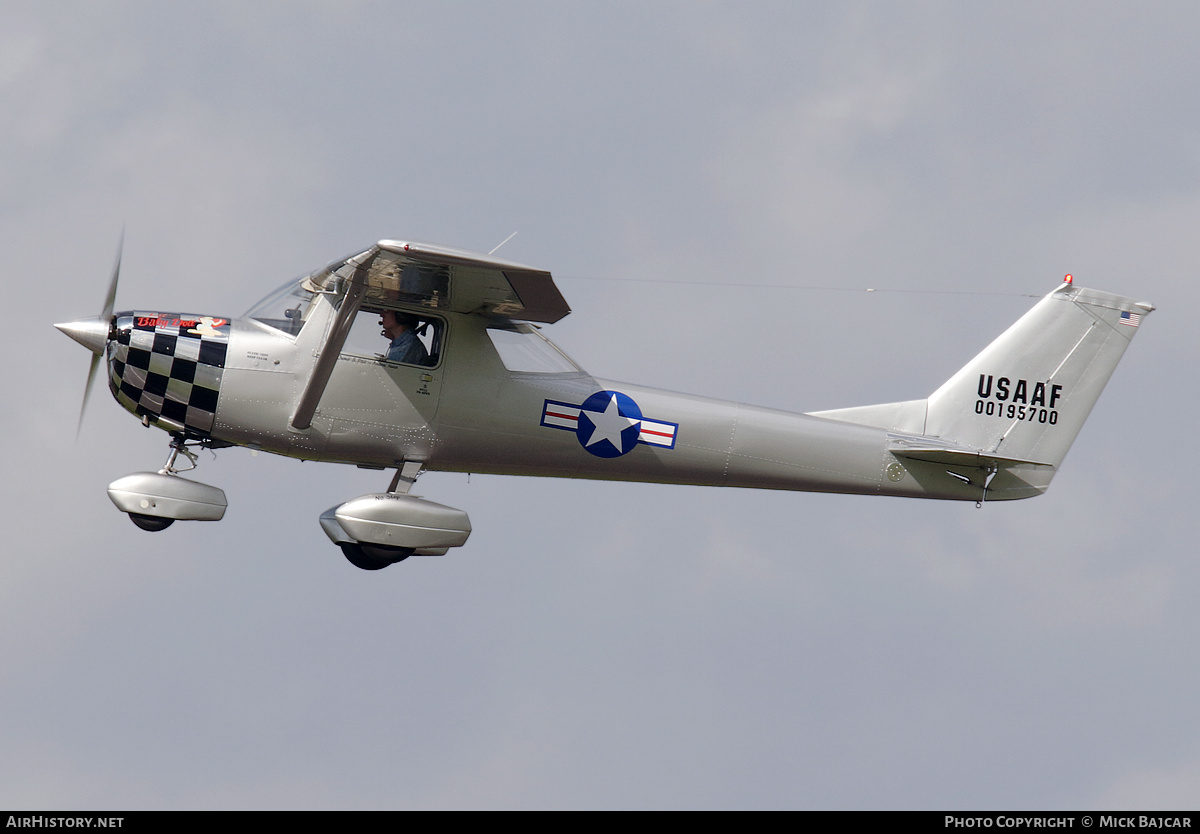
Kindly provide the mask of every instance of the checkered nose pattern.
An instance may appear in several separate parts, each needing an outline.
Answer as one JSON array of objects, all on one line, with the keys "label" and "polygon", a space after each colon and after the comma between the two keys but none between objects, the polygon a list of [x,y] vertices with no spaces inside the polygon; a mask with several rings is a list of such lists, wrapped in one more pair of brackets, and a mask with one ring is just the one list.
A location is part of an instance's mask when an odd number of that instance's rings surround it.
[{"label": "checkered nose pattern", "polygon": [[115,336],[107,345],[110,390],[121,405],[140,418],[148,418],[167,431],[204,439],[211,435],[227,353],[230,326],[227,318],[162,313],[122,312],[115,316]]}]

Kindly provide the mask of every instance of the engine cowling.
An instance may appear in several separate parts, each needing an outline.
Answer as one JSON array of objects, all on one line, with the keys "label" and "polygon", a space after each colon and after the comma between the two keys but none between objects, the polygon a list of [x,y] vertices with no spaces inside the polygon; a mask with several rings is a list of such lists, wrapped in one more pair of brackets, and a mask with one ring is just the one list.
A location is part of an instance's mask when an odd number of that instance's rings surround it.
[{"label": "engine cowling", "polygon": [[230,334],[230,322],[227,318],[152,312],[121,312],[116,314],[108,343],[109,387],[116,400],[133,414],[171,433],[196,438],[209,438],[213,428]]}]

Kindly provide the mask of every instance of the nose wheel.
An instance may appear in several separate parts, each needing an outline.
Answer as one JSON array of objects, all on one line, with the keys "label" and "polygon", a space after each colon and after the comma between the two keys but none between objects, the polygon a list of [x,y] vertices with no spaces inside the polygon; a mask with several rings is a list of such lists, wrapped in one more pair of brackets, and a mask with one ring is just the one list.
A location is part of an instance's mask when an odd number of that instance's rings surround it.
[{"label": "nose wheel", "polygon": [[[197,468],[198,455],[188,449],[182,437],[173,437],[170,446],[170,450],[167,460],[159,474],[173,476]],[[151,532],[158,532],[166,529],[174,523],[174,518],[165,517],[133,512],[127,513],[131,521],[140,529]],[[177,458],[181,452],[189,460],[191,465],[184,469],[176,469]]]},{"label": "nose wheel", "polygon": [[[179,473],[196,468],[197,456],[186,444],[184,437],[176,435],[171,441],[170,452],[162,469],[155,473],[145,472],[131,474],[110,484],[108,490],[109,497],[120,510],[126,513],[134,524],[142,530],[153,532],[165,530],[177,520],[217,521],[222,518],[227,505],[224,493],[218,488],[179,477]],[[191,463],[181,469],[177,464],[180,453]]]}]

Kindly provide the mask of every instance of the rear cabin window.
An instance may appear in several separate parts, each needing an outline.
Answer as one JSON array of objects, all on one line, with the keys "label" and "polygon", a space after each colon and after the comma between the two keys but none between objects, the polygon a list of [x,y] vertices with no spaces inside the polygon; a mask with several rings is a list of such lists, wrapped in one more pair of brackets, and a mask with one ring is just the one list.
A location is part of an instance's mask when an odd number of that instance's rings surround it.
[{"label": "rear cabin window", "polygon": [[506,368],[511,372],[528,373],[578,373],[582,370],[552,343],[530,325],[516,325],[510,328],[488,328],[487,333]]}]

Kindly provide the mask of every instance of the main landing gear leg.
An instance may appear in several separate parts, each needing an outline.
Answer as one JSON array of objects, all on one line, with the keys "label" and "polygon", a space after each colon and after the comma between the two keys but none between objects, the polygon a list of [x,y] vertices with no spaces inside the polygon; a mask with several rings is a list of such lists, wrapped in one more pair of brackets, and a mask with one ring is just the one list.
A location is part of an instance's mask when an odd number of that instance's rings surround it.
[{"label": "main landing gear leg", "polygon": [[[356,567],[366,570],[378,570],[406,559],[414,552],[413,548],[363,542],[340,542],[339,546],[348,561]],[[388,488],[388,494],[407,494],[421,473],[422,463],[414,461],[406,461],[396,472]]]}]

